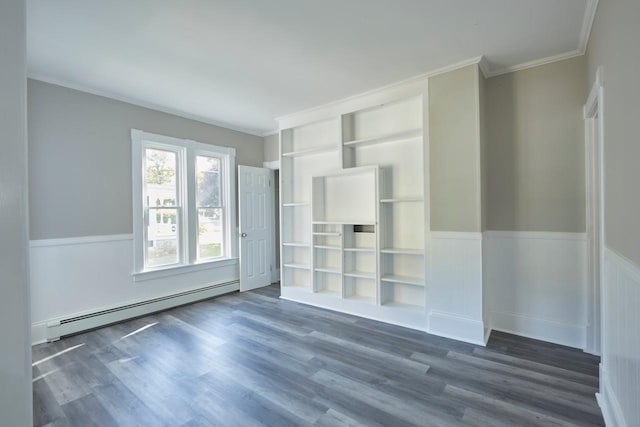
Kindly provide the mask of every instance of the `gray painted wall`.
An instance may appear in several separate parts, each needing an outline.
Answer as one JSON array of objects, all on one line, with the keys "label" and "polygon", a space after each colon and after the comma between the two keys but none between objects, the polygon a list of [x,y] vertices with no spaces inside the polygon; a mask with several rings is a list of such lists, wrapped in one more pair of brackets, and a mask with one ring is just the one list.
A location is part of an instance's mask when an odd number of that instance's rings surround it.
[{"label": "gray painted wall", "polygon": [[275,161],[279,160],[279,134],[269,135],[264,137],[264,161]]},{"label": "gray painted wall", "polygon": [[0,3],[0,51],[3,55],[0,70],[0,137],[2,153],[0,157],[0,262],[0,341],[2,345],[0,352],[0,423],[4,426],[32,426],[32,400],[30,320],[28,272],[27,153],[26,122],[26,51],[25,0],[6,0]]},{"label": "gray painted wall", "polygon": [[640,56],[638,52],[640,4],[637,0],[600,0],[587,52],[587,61],[589,74],[587,87],[590,89],[595,80],[597,66],[604,66],[604,97],[605,223],[605,237],[606,245],[640,266],[640,168],[638,164],[640,157],[640,139],[638,131],[638,123],[640,116],[640,84],[638,80],[638,71],[640,67]]},{"label": "gray painted wall", "polygon": [[218,127],[90,94],[34,80],[28,80],[30,199],[30,236],[31,240],[95,235],[132,234],[131,151],[130,129],[135,128],[154,133],[236,148],[238,164],[261,167],[263,160],[263,138]]},{"label": "gray painted wall", "polygon": [[486,172],[487,176],[487,229],[495,230],[570,232],[585,232],[584,126],[582,108],[587,96],[587,78],[585,57],[571,59],[496,77],[486,80],[486,86],[484,107],[487,120]]},{"label": "gray painted wall", "polygon": [[480,159],[478,84],[478,66],[475,65],[434,77],[429,80],[429,122],[431,209],[431,229],[435,231],[454,231],[477,232],[481,230],[481,214],[480,210],[481,188],[479,182],[481,178]]}]

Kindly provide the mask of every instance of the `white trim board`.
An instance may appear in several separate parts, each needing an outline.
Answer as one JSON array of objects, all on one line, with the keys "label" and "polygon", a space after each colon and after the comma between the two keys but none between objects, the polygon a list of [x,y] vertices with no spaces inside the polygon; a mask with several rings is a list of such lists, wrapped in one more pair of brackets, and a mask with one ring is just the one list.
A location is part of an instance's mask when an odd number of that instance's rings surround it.
[{"label": "white trim board", "polygon": [[500,231],[497,230],[493,231],[486,231],[482,233],[484,239],[533,239],[556,240],[573,240],[586,241],[586,233],[582,232],[549,232],[527,231]]},{"label": "white trim board", "polygon": [[[486,70],[486,62],[483,56],[476,56],[456,63],[445,66],[414,76],[363,92],[293,113],[276,117],[276,121],[280,122],[280,129],[291,127],[301,124],[307,124],[327,118],[362,109],[367,107],[367,102],[362,100],[381,94],[383,95],[400,90],[405,87],[425,83],[428,78],[460,69],[469,66],[478,64],[483,72]],[[414,95],[417,91],[409,92]],[[355,106],[351,104],[364,104]],[[370,105],[376,105],[373,101]]]},{"label": "white trim board", "polygon": [[94,243],[99,243],[120,241],[129,240],[133,241],[133,234],[116,234],[114,235],[103,235],[60,238],[46,239],[30,240],[29,245],[30,248],[69,245],[78,245]]},{"label": "white trim board", "polygon": [[604,104],[603,71],[602,67],[597,67],[595,81],[583,109],[585,144],[585,184],[586,204],[585,214],[588,239],[587,254],[588,281],[589,287],[588,307],[589,323],[587,329],[587,336],[586,351],[600,355],[602,346],[602,291],[604,264],[605,225],[605,211],[604,207],[605,193],[604,132]]},{"label": "white trim board", "polygon": [[587,0],[587,4],[585,9],[585,13],[583,17],[582,29],[581,30],[579,46],[578,50],[583,54],[586,52],[588,45],[592,28],[594,22],[598,4],[599,0]]},{"label": "white trim board", "polygon": [[274,161],[267,161],[263,162],[263,168],[265,168],[273,170],[280,170],[281,164],[280,160],[276,160]]},{"label": "white trim board", "polygon": [[428,323],[427,332],[439,336],[466,342],[482,346],[486,346],[490,333],[486,332],[484,322],[475,319],[436,310],[431,310],[428,314]]},{"label": "white trim board", "polygon": [[125,304],[48,320],[32,324],[32,345],[60,339],[60,337],[96,328],[180,306],[207,299],[239,290],[239,281],[234,281],[216,284],[200,288],[144,301],[137,301]]},{"label": "white trim board", "polygon": [[473,240],[482,240],[483,234],[479,232],[469,232],[447,231],[432,231],[428,233],[432,239],[450,239]]},{"label": "white trim board", "polygon": [[585,345],[587,321],[586,233],[502,231],[488,231],[483,233],[483,277],[486,300],[484,306],[488,328],[527,337],[583,349]]},{"label": "white trim board", "polygon": [[[129,306],[151,301],[153,305],[144,305],[148,310],[156,311],[189,302],[196,291],[208,292],[197,298],[202,299],[218,294],[219,290],[206,288],[216,285],[238,281],[238,264],[236,259],[231,263],[205,265],[196,271],[182,272],[173,276],[151,278],[143,281],[135,281],[132,275],[133,265],[133,246],[131,235],[114,235],[50,240],[30,247],[31,309],[34,342],[41,342],[48,337],[44,332],[48,323]],[[114,321],[121,321],[129,316],[137,316],[147,313],[137,308],[132,311],[119,311],[127,315]],[[113,321],[113,317],[106,317],[93,327]],[[229,292],[238,288],[237,284],[230,287]]]},{"label": "white trim board", "polygon": [[425,329],[432,334],[485,346],[487,335],[483,315],[483,265],[482,234],[478,232],[431,232],[428,241],[429,249],[428,260],[430,267],[426,286],[428,321]]},{"label": "white trim board", "polygon": [[49,77],[41,74],[29,72],[27,78],[33,80],[58,86],[98,96],[148,109],[182,118],[199,122],[221,128],[251,135],[255,136],[262,137],[263,133],[257,130],[238,127],[228,123],[223,122],[164,106],[142,100],[124,95],[118,94],[105,90],[93,88],[83,85]]},{"label": "white trim board", "polygon": [[585,52],[576,49],[571,51],[523,63],[511,66],[495,69],[491,69],[485,77],[489,78],[524,70],[561,61],[584,55]]},{"label": "white trim board", "polygon": [[577,49],[554,55],[506,67],[493,68],[488,64],[484,64],[483,72],[486,78],[489,78],[532,68],[584,55],[586,52],[598,4],[598,0],[588,0],[583,17],[581,32],[579,38],[579,43]]},{"label": "white trim board", "polygon": [[606,426],[619,427],[626,427],[628,426],[624,419],[623,412],[617,399],[614,393],[607,374],[600,363],[600,392],[596,393],[596,399],[602,413]]},{"label": "white trim board", "polygon": [[490,325],[492,330],[504,332],[516,335],[581,349],[583,349],[586,331],[586,325],[578,325],[566,323],[518,314],[497,312],[489,310],[488,312]]},{"label": "white trim board", "polygon": [[605,245],[604,279],[602,289],[602,356],[599,400],[607,425],[618,426],[635,426],[640,418],[640,391],[638,379],[640,379],[640,336],[634,326],[640,324],[640,266]]},{"label": "white trim board", "polygon": [[[494,69],[484,55],[478,56],[449,65],[438,68],[410,78],[325,104],[321,106],[314,107],[291,114],[287,114],[274,118],[278,121],[288,119],[296,115],[309,113],[383,90],[387,90],[399,85],[431,77],[471,65],[477,64],[485,78],[487,78],[548,64],[571,58],[585,54],[588,44],[599,0],[588,0],[585,11],[577,49],[511,66]],[[26,75],[30,79],[63,87],[119,101],[160,112],[251,135],[264,137],[276,134],[276,129],[264,132],[253,129],[238,127],[231,124],[202,116],[192,114],[179,110],[104,90],[93,88],[87,86],[58,79],[36,73],[30,72]]]}]

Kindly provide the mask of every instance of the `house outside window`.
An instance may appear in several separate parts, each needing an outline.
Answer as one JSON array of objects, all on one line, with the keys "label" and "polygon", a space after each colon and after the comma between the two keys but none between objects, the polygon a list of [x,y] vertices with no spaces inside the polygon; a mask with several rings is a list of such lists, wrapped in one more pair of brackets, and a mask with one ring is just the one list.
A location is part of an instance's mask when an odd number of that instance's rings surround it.
[{"label": "house outside window", "polygon": [[235,237],[235,149],[153,134],[132,129],[133,212],[134,218],[134,252],[135,273],[141,273],[200,265],[233,258]]}]

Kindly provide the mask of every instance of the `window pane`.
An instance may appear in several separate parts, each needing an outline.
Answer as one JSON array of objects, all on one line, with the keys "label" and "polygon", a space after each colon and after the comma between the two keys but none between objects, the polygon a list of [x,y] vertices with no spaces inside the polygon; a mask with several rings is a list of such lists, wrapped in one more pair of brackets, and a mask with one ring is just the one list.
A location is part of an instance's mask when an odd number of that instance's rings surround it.
[{"label": "window pane", "polygon": [[149,224],[147,230],[147,256],[146,263],[147,267],[154,267],[171,264],[175,264],[179,261],[178,254],[178,213],[177,209],[171,208],[149,208]]},{"label": "window pane", "polygon": [[197,256],[198,260],[218,257],[222,256],[224,252],[224,246],[223,209],[219,208],[198,208],[198,251]]},{"label": "window pane", "polygon": [[176,206],[177,194],[176,176],[177,162],[177,155],[173,152],[155,149],[145,149],[145,192],[146,198],[145,202],[147,207],[172,206]]},{"label": "window pane", "polygon": [[196,156],[196,201],[197,207],[217,207],[221,206],[221,163],[220,158],[200,156]]}]

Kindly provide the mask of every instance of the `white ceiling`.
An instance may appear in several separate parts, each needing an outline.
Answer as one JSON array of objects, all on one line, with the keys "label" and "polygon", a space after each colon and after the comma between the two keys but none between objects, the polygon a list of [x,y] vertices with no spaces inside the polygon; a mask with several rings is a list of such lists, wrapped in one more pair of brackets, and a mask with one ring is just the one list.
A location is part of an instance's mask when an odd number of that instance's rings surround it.
[{"label": "white ceiling", "polygon": [[31,77],[256,134],[262,134],[277,128],[274,118],[382,86],[484,54],[490,75],[546,58],[572,56],[583,53],[590,28],[595,0],[212,0],[28,0],[28,69]]}]

